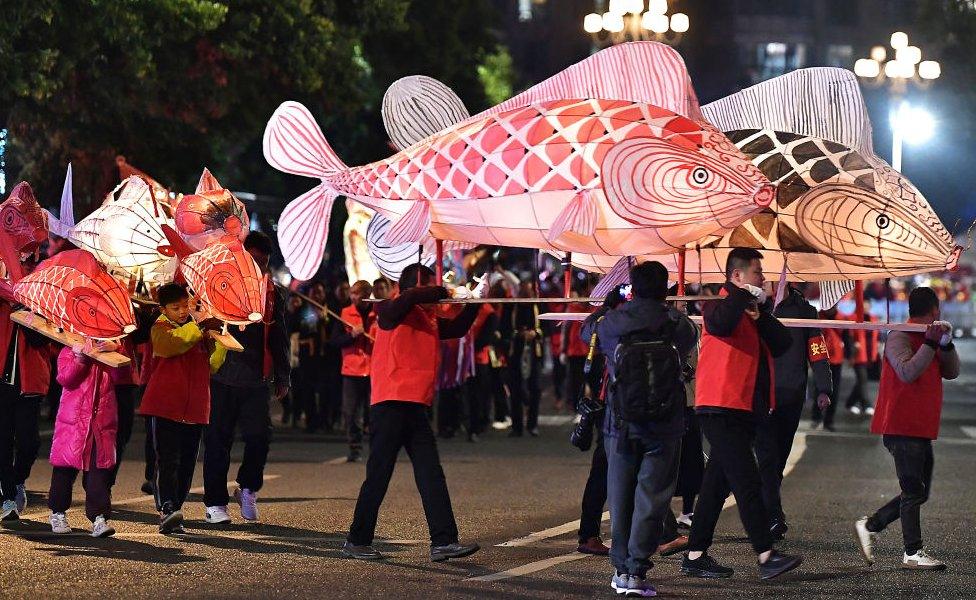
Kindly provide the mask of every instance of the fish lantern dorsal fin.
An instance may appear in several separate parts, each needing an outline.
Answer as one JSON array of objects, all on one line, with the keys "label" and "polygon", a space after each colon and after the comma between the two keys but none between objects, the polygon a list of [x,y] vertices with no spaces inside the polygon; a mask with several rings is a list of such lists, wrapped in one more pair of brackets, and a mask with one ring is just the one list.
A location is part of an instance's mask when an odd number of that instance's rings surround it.
[{"label": "fish lantern dorsal fin", "polygon": [[174,230],[169,224],[163,224],[161,228],[169,243],[178,258],[181,260],[195,252],[195,250],[186,243],[176,230]]},{"label": "fish lantern dorsal fin", "polygon": [[393,143],[400,151],[469,118],[470,114],[461,100],[451,88],[436,79],[421,75],[413,75],[399,79],[390,85],[383,97],[381,111],[386,132]]},{"label": "fish lantern dorsal fin", "polygon": [[[826,139],[850,147],[868,155],[874,155],[871,140],[871,125],[856,75],[849,70],[831,67],[817,67],[797,70],[762,82],[702,107],[705,117],[723,131],[750,129],[767,129]],[[774,105],[777,110],[767,110]]]},{"label": "fish lantern dorsal fin", "polygon": [[224,189],[221,185],[208,169],[209,168],[204,168],[195,190],[195,194],[201,194],[202,192],[217,191]]}]

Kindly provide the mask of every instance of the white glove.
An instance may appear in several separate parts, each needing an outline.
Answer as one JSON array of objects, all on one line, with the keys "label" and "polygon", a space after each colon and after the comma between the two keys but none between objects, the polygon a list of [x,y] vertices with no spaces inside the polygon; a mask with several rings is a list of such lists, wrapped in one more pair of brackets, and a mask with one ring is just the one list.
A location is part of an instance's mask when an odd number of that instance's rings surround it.
[{"label": "white glove", "polygon": [[490,287],[488,274],[487,273],[480,278],[474,278],[478,283],[472,292],[472,297],[480,299],[486,297]]},{"label": "white glove", "polygon": [[767,298],[765,291],[760,287],[754,286],[750,284],[744,284],[742,287],[756,298],[758,304],[764,304]]},{"label": "white glove", "polygon": [[939,325],[940,325],[945,332],[940,339],[939,346],[945,346],[949,344],[952,340],[952,325],[947,321],[937,321],[933,323]]},{"label": "white glove", "polygon": [[473,292],[464,286],[459,286],[451,289],[452,297],[455,299],[469,299],[474,297]]}]

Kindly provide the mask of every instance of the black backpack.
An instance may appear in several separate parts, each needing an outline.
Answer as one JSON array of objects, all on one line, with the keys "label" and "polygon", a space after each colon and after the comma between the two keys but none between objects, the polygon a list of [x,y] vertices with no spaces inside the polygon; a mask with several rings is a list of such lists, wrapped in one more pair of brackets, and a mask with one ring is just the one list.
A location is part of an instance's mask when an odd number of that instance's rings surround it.
[{"label": "black backpack", "polygon": [[622,337],[614,352],[614,368],[612,406],[616,419],[626,423],[644,423],[667,420],[673,414],[678,404],[684,405],[684,384],[682,374],[682,361],[673,339],[677,324],[676,318],[669,314],[664,326],[659,332],[639,331]]}]

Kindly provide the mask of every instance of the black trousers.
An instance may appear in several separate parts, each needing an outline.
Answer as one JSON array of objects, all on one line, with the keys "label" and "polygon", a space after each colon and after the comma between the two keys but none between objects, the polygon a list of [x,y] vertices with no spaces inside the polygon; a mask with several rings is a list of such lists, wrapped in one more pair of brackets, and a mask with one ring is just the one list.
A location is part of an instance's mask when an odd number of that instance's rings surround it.
[{"label": "black trousers", "polygon": [[843,364],[830,365],[832,384],[832,391],[830,395],[831,403],[826,410],[821,411],[815,399],[813,403],[811,415],[812,419],[815,423],[823,422],[824,426],[829,427],[833,425],[834,417],[838,402],[842,370]]},{"label": "black trousers", "polygon": [[601,423],[594,424],[598,429],[596,436],[589,475],[584,489],[581,508],[580,527],[578,535],[581,544],[590,538],[600,536],[603,510],[607,499],[608,465],[604,444],[604,437],[600,429]]},{"label": "black trousers", "polygon": [[915,437],[883,435],[883,443],[893,458],[901,493],[875,512],[867,521],[867,530],[875,532],[881,531],[896,520],[901,520],[905,552],[910,555],[923,548],[920,520],[920,507],[929,499],[934,461],[931,440]]},{"label": "black trousers", "polygon": [[772,549],[772,541],[762,497],[759,469],[752,450],[757,428],[748,414],[703,413],[698,415],[701,428],[710,445],[709,459],[707,463],[689,538],[689,551],[706,551],[712,544],[714,531],[725,501],[731,490],[736,500],[740,517],[756,554]]},{"label": "black trousers", "polygon": [[[513,355],[512,362],[509,366],[508,370],[512,425],[512,430],[517,433],[521,433],[527,425],[529,430],[537,428],[541,394],[539,383],[541,368],[541,359],[533,355],[529,360],[530,367],[527,377],[523,377],[520,355]],[[533,352],[532,347],[527,347],[522,352]]]},{"label": "black trousers", "polygon": [[238,471],[236,481],[240,487],[256,492],[261,489],[269,450],[272,428],[270,414],[270,391],[267,386],[247,387],[230,386],[211,381],[211,409],[210,422],[204,433],[204,501],[206,506],[224,506],[228,504],[227,477],[230,465],[230,455],[235,435],[235,429],[239,426],[244,447],[242,461]]},{"label": "black trousers", "polygon": [[152,432],[151,417],[144,417],[145,433],[144,455],[145,461],[145,477],[146,481],[154,482],[156,478],[156,457]]},{"label": "black trousers", "polygon": [[444,473],[440,463],[436,441],[427,416],[427,406],[414,402],[386,401],[371,406],[371,435],[370,452],[366,467],[366,478],[360,490],[348,539],[353,545],[369,545],[373,542],[380,507],[387,491],[400,449],[405,448],[413,466],[415,481],[420,494],[433,547],[458,542],[458,532]]},{"label": "black trousers", "polygon": [[805,390],[794,390],[776,389],[776,408],[767,418],[762,420],[757,428],[755,451],[762,483],[762,497],[768,518],[772,521],[786,522],[786,518],[782,508],[781,489],[785,467],[801,417],[805,398]]},{"label": "black trousers", "polygon": [[182,423],[159,417],[150,417],[149,421],[156,460],[154,490],[157,510],[168,512],[180,510],[189,493],[196,465],[203,425]]},{"label": "black trousers", "polygon": [[567,370],[565,365],[560,362],[558,354],[552,357],[552,377],[554,397],[557,402],[561,402],[564,398],[565,383]]},{"label": "black trousers", "polygon": [[369,377],[342,376],[342,385],[343,402],[342,407],[344,427],[350,450],[361,451],[363,444],[363,428],[368,419],[371,388]]},{"label": "black trousers", "polygon": [[111,485],[114,486],[118,472],[121,466],[125,449],[132,436],[134,422],[136,393],[139,386],[132,384],[115,385],[115,391],[118,409],[118,426],[116,440],[116,464],[112,470]]},{"label": "black trousers", "polygon": [[436,395],[437,399],[437,432],[439,436],[446,437],[452,436],[460,429],[461,425],[463,406],[462,407],[463,396],[461,386],[438,390]]},{"label": "black trousers", "polygon": [[488,364],[477,364],[476,369],[476,390],[478,402],[481,407],[486,420],[494,412],[494,421],[502,421],[509,414],[508,405],[503,378],[504,368],[496,368]]},{"label": "black trousers", "polygon": [[330,430],[343,426],[342,416],[343,394],[343,378],[340,372],[341,362],[333,362],[331,360],[324,363],[324,368],[316,374],[314,383],[317,394],[317,403],[314,399],[305,406],[306,411],[311,411],[306,416],[306,422],[312,424],[307,427],[313,430],[321,429]]},{"label": "black trousers", "polygon": [[19,388],[8,384],[0,384],[0,461],[0,494],[3,500],[14,500],[16,496],[17,486],[23,484],[28,478],[39,451],[40,441],[38,425],[39,409],[42,396],[31,394],[21,394]]},{"label": "black trousers", "polygon": [[468,421],[467,428],[469,434],[479,434],[484,431],[488,423],[488,412],[486,409],[486,405],[481,402],[477,388],[478,384],[478,379],[473,376],[467,378],[462,386],[462,398],[467,408],[467,417]]},{"label": "black trousers", "polygon": [[675,491],[675,496],[683,497],[683,512],[694,512],[694,499],[701,489],[704,472],[704,459],[701,429],[694,408],[685,406],[685,429],[681,442],[681,452],[678,475]]},{"label": "black trousers", "polygon": [[[99,515],[107,519],[111,517],[111,489],[114,478],[114,470],[93,468],[83,473],[82,480],[82,486],[86,493],[85,510],[87,518],[93,522]],[[70,467],[53,467],[52,478],[49,492],[48,505],[51,511],[57,513],[64,513],[69,509],[72,501],[73,486],[78,474],[78,470]],[[92,465],[94,468],[96,453],[93,444],[92,455]]]},{"label": "black trousers", "polygon": [[865,388],[868,378],[868,365],[866,364],[855,364],[853,368],[855,376],[855,382],[850,393],[846,398],[845,407],[850,408],[856,405],[863,409],[867,408],[870,404],[865,393]]}]

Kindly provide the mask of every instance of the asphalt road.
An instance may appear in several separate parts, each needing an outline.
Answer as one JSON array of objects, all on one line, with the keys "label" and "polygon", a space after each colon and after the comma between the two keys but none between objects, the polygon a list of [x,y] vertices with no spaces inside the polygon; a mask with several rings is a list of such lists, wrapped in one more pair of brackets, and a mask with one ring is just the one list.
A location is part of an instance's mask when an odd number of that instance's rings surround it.
[{"label": "asphalt road", "polygon": [[[312,436],[289,429],[277,430],[260,505],[262,524],[205,525],[198,487],[186,507],[188,535],[170,538],[159,534],[151,499],[138,491],[142,480],[142,436],[136,433],[114,490],[116,537],[99,541],[86,536],[80,485],[69,518],[76,532],[63,537],[50,534],[46,496],[51,470],[46,460],[47,441],[29,482],[30,502],[24,520],[0,530],[0,598],[286,597],[367,598],[386,596],[401,598],[608,598],[611,568],[605,559],[575,554],[575,525],[590,458],[567,444],[569,424],[543,426],[541,438],[510,439],[496,432],[477,445],[459,439],[442,441],[440,448],[463,540],[481,542],[483,551],[467,559],[434,565],[427,557],[426,525],[408,461],[402,457],[381,514],[376,546],[391,557],[379,565],[342,559],[338,551],[348,527],[365,466],[343,462],[344,447],[337,437]],[[867,419],[840,413],[837,433],[801,429],[784,486],[784,503],[792,528],[781,549],[806,556],[799,570],[768,583],[759,582],[752,555],[734,507],[724,511],[712,555],[736,569],[734,578],[716,582],[682,577],[676,557],[659,560],[649,575],[663,597],[870,597],[969,598],[976,595],[976,467],[976,341],[960,342],[964,360],[963,376],[947,385],[942,435],[937,445],[933,496],[922,511],[927,550],[950,563],[945,573],[900,571],[900,526],[896,524],[883,534],[875,567],[865,566],[853,542],[853,522],[898,492],[892,462],[877,437],[867,433]],[[194,485],[202,485],[200,467]]]}]

